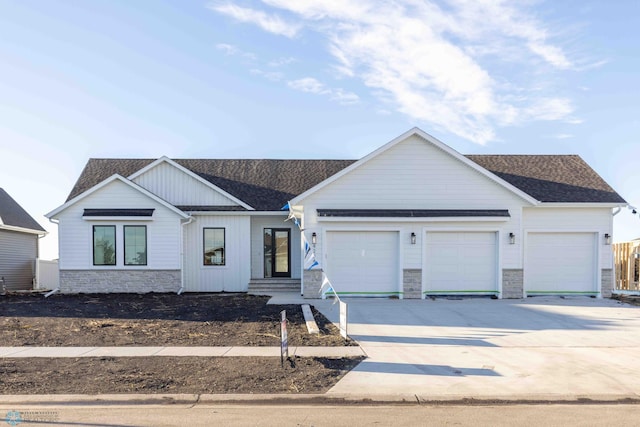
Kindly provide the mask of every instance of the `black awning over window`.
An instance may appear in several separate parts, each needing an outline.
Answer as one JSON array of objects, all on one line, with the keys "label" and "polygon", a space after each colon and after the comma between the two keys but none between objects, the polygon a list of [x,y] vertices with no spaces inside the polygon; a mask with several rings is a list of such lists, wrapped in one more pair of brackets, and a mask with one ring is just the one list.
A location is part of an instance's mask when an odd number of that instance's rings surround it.
[{"label": "black awning over window", "polygon": [[442,217],[510,217],[508,210],[411,210],[391,210],[385,209],[381,210],[375,209],[317,209],[318,217],[366,217],[389,218],[409,218],[413,217],[417,218]]},{"label": "black awning over window", "polygon": [[116,209],[84,209],[83,217],[151,217],[155,209]]}]

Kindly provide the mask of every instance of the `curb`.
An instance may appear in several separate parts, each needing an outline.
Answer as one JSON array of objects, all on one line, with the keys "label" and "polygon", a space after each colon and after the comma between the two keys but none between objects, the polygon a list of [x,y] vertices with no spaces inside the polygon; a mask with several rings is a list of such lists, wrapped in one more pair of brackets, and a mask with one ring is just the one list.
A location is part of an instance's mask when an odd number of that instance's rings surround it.
[{"label": "curb", "polygon": [[640,396],[634,394],[626,395],[614,394],[608,395],[580,396],[555,394],[511,396],[469,396],[455,395],[433,396],[420,396],[413,394],[389,395],[373,395],[295,394],[125,394],[79,395],[7,395],[1,396],[0,408],[18,405],[57,406],[119,406],[142,405],[219,405],[223,404],[236,405],[256,404],[261,405],[333,405],[337,406],[364,405],[374,406],[379,405],[485,406],[520,405],[585,405],[592,404],[619,405],[640,404]]}]

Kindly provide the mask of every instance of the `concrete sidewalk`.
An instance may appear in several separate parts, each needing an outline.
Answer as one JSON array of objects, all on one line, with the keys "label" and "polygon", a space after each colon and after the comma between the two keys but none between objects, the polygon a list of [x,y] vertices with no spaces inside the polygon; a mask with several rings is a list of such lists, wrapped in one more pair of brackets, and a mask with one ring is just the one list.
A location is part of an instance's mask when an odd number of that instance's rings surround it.
[{"label": "concrete sidewalk", "polygon": [[[189,356],[208,357],[280,357],[281,347],[0,347],[0,358],[67,358],[90,357],[139,357],[162,356],[174,356],[185,357]],[[353,357],[364,356],[362,349],[356,346],[330,347],[295,346],[289,348],[289,356],[310,357]]]}]

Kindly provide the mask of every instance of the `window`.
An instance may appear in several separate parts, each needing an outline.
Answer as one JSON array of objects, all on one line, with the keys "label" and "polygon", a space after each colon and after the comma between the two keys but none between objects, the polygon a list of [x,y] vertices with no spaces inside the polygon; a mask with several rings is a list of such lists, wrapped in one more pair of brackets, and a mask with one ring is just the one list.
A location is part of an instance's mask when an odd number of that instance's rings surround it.
[{"label": "window", "polygon": [[116,241],[115,234],[115,226],[111,225],[93,226],[93,265],[116,265],[116,256],[115,245]]},{"label": "window", "polygon": [[123,228],[124,234],[124,265],[147,265],[147,251],[146,230],[146,226],[129,226],[125,225]]},{"label": "window", "polygon": [[225,266],[225,228],[204,228],[203,245],[204,258],[203,263],[204,265],[219,266]]}]

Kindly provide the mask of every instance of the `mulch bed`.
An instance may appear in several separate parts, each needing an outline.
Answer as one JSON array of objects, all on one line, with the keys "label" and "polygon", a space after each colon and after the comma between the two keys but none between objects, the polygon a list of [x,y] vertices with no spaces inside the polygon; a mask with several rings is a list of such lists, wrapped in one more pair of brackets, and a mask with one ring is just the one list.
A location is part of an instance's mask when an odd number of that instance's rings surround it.
[{"label": "mulch bed", "polygon": [[[337,328],[312,307],[320,332],[317,336],[309,334],[299,305],[267,306],[268,297],[239,294],[156,294],[54,295],[46,299],[37,294],[11,294],[0,296],[0,346],[280,346],[280,311],[287,310],[289,346],[340,346],[357,344],[341,337]],[[323,393],[336,383],[342,376],[360,362],[362,358],[289,358],[282,367],[279,357],[158,357],[0,358],[0,394],[86,394],[143,393]]]}]

